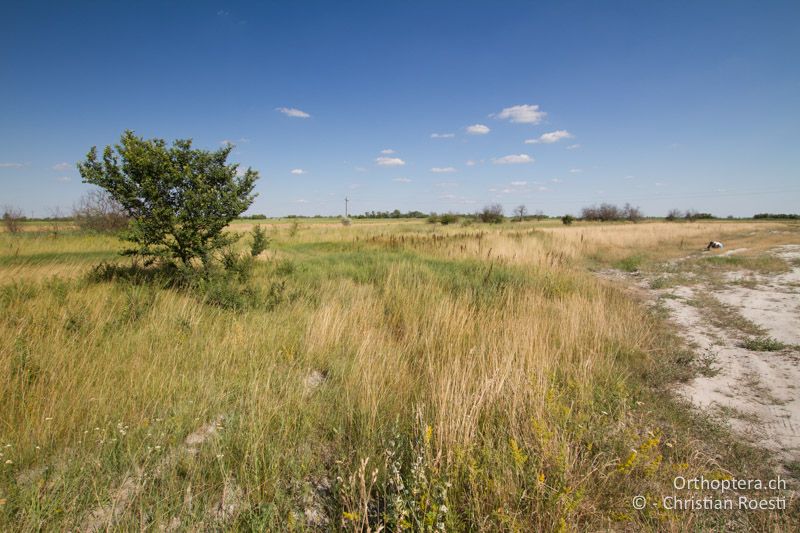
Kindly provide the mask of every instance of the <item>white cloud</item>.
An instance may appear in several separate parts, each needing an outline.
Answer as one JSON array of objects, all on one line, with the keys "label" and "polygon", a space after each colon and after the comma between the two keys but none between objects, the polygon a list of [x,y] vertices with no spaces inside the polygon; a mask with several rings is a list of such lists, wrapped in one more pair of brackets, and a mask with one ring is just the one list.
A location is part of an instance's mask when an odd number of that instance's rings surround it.
[{"label": "white cloud", "polygon": [[408,178],[404,177],[398,177],[391,180],[393,181],[401,183],[410,183],[412,180]]},{"label": "white cloud", "polygon": [[455,167],[449,166],[447,167],[432,167],[429,172],[438,173],[451,173],[456,171]]},{"label": "white cloud", "polygon": [[467,160],[465,164],[468,166],[475,166],[477,164],[476,161],[472,160]]},{"label": "white cloud", "polygon": [[546,113],[540,110],[538,105],[516,105],[511,107],[505,108],[495,115],[493,115],[500,119],[507,119],[514,123],[539,124],[546,115]]},{"label": "white cloud", "polygon": [[512,155],[514,154],[496,158],[493,160],[495,164],[520,164],[533,163],[535,159],[526,154]]},{"label": "white cloud", "polygon": [[289,117],[298,118],[310,118],[311,115],[301,110],[296,108],[279,107],[275,109]]},{"label": "white cloud", "polygon": [[365,172],[368,170],[364,167],[358,166],[354,168],[356,169],[355,170],[359,172]]},{"label": "white cloud", "polygon": [[444,139],[456,137],[454,133],[433,133],[429,136],[433,139]]},{"label": "white cloud", "polygon": [[387,157],[379,157],[375,159],[376,164],[383,166],[400,166],[405,165],[405,161],[399,158]]},{"label": "white cloud", "polygon": [[67,176],[61,176],[56,179],[61,182],[66,182],[71,181],[71,177]]},{"label": "white cloud", "polygon": [[573,144],[566,147],[569,150],[573,150],[577,149],[581,147],[581,144]]},{"label": "white cloud", "polygon": [[635,176],[631,175],[628,175],[623,178],[623,179],[627,180],[631,180],[635,179]]},{"label": "white cloud", "polygon": [[516,187],[523,187],[527,185],[527,181],[513,181],[509,184]]},{"label": "white cloud", "polygon": [[556,130],[556,131],[545,133],[541,135],[538,139],[532,139],[524,140],[525,144],[549,144],[557,142],[563,139],[573,138],[572,134],[565,130]]},{"label": "white cloud", "polygon": [[564,181],[559,178],[552,178],[550,181],[554,183],[562,183],[560,182]]},{"label": "white cloud", "polygon": [[474,124],[466,128],[467,133],[475,135],[483,135],[488,133],[491,131],[489,127],[485,125],[481,124]]},{"label": "white cloud", "polygon": [[244,138],[244,137],[237,140],[233,140],[225,139],[219,142],[222,146],[250,143],[250,139],[248,138]]},{"label": "white cloud", "polygon": [[296,175],[300,175],[305,174],[308,172],[306,170],[299,168],[295,168],[290,171],[291,174]]},{"label": "white cloud", "polygon": [[299,198],[301,199],[297,199],[296,202],[297,203],[303,204],[308,203],[308,200],[307,200],[303,198]]},{"label": "white cloud", "polygon": [[582,171],[582,169],[578,168],[573,168],[569,170],[569,172],[574,174],[581,173]]},{"label": "white cloud", "polygon": [[72,168],[71,164],[67,162],[63,162],[61,163],[55,164],[52,168],[57,171],[64,171],[68,170]]},{"label": "white cloud", "polygon": [[0,168],[19,168],[23,166],[25,166],[21,163],[0,163]]},{"label": "white cloud", "polygon": [[384,154],[388,155],[396,153],[396,151],[392,149],[387,149],[381,150],[380,154]]}]

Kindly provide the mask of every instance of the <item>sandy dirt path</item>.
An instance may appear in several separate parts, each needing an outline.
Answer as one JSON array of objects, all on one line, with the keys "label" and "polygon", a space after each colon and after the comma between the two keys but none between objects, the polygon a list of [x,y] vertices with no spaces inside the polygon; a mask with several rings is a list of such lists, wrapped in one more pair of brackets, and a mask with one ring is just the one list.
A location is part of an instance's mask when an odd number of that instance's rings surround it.
[{"label": "sandy dirt path", "polygon": [[[750,442],[771,451],[782,466],[795,465],[800,461],[800,276],[800,245],[784,245],[769,252],[793,265],[788,273],[768,275],[742,271],[726,272],[722,285],[700,282],[663,288],[653,288],[653,278],[606,270],[601,275],[618,279],[625,278],[633,281],[639,291],[643,291],[654,305],[663,305],[683,336],[694,349],[701,369],[696,377],[680,387],[678,393],[689,399],[699,409],[730,425],[736,433]],[[740,331],[737,316],[760,328],[766,336],[786,345],[774,351],[761,351],[745,348],[745,341],[754,335]],[[722,320],[709,308],[697,303],[703,301],[722,306],[731,317],[729,321]],[[740,250],[732,250],[726,255],[733,255]]]}]

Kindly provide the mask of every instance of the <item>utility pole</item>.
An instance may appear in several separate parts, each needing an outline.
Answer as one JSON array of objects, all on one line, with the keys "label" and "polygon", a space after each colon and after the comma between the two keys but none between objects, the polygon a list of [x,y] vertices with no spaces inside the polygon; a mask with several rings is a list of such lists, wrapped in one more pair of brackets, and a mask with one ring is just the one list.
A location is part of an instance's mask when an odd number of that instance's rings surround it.
[{"label": "utility pole", "polygon": [[345,218],[348,218],[348,206],[349,198],[345,197]]}]

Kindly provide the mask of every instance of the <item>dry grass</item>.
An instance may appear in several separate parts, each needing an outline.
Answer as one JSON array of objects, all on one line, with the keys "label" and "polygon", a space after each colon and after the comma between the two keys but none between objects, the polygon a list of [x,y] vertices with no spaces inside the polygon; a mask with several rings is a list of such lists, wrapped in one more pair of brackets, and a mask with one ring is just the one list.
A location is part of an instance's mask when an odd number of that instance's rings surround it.
[{"label": "dry grass", "polygon": [[[774,223],[700,223],[554,227],[541,224],[434,228],[421,222],[356,223],[346,228],[335,222],[272,226],[273,247],[256,266],[253,284],[282,286],[274,305],[233,311],[212,305],[191,293],[143,283],[90,281],[84,273],[120,246],[110,238],[72,233],[56,238],[0,235],[0,441],[3,445],[0,481],[0,528],[64,530],[81,526],[95,513],[117,528],[362,529],[383,522],[393,530],[444,527],[453,530],[653,529],[711,528],[734,522],[751,527],[784,527],[797,515],[672,513],[656,508],[634,511],[629,502],[634,494],[667,495],[673,475],[767,475],[770,471],[753,463],[759,454],[732,444],[721,429],[702,425],[660,391],[686,369],[660,319],[623,293],[594,278],[583,266],[619,261],[636,251],[648,262],[684,255],[712,237],[749,243],[757,234],[771,242],[797,238],[796,226]],[[222,428],[192,453],[184,451],[186,436],[222,416]],[[97,513],[117,501],[115,513]]]}]

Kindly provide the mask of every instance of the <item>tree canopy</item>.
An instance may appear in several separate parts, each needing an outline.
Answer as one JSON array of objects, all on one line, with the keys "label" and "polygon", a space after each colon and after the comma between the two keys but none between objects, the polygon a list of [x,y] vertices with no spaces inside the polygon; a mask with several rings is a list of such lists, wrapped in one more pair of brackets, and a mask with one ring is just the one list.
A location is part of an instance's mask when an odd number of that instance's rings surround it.
[{"label": "tree canopy", "polygon": [[99,160],[96,146],[92,147],[85,160],[77,165],[84,182],[96,185],[107,191],[123,208],[130,218],[130,224],[123,238],[136,245],[123,253],[145,257],[150,261],[158,258],[179,260],[187,266],[196,258],[207,261],[212,251],[231,242],[232,237],[223,233],[225,227],[250,206],[256,195],[252,192],[259,173],[250,168],[240,174],[238,164],[228,164],[227,159],[233,148],[230,144],[213,151],[192,148],[192,139],[176,140],[170,148],[163,139],[145,139],[128,130],[122,134],[120,143],[113,147],[107,146]]}]

